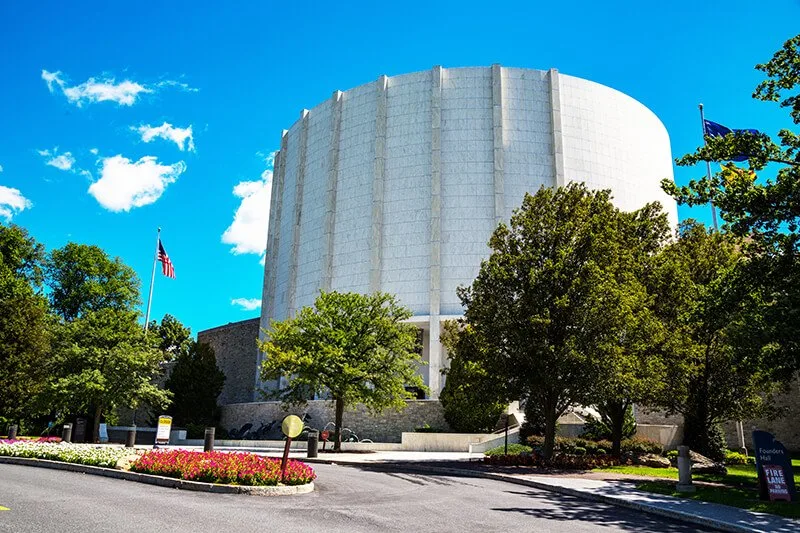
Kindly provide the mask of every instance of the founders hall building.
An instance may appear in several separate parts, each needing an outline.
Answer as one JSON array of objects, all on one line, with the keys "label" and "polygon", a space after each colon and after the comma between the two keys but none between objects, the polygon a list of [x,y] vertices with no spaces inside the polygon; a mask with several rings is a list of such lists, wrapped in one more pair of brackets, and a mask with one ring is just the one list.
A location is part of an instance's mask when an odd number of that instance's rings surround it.
[{"label": "founders hall building", "polygon": [[447,363],[439,339],[442,321],[462,315],[456,287],[471,284],[488,252],[487,241],[499,221],[507,221],[527,191],[584,181],[590,189],[611,189],[614,201],[622,210],[634,210],[653,200],[663,203],[673,225],[677,224],[676,203],[660,189],[661,179],[673,177],[669,137],[663,124],[650,110],[629,96],[599,84],[557,72],[493,66],[470,68],[441,68],[379,79],[332,96],[307,111],[283,133],[275,160],[260,318],[199,332],[199,339],[212,345],[227,379],[220,404],[242,404],[261,400],[257,389],[276,387],[258,380],[259,355],[255,342],[261,328],[268,329],[271,321],[281,321],[313,302],[319,291],[392,292],[415,314],[412,320],[422,330],[424,367],[420,370],[434,400],[444,384],[439,370]]}]

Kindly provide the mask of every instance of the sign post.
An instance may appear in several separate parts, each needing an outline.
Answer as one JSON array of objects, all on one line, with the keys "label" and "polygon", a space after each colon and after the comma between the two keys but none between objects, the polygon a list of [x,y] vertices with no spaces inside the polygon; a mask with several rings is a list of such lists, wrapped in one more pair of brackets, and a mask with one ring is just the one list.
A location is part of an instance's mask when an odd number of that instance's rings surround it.
[{"label": "sign post", "polygon": [[302,420],[297,415],[289,415],[283,419],[281,427],[283,433],[287,437],[281,464],[281,482],[285,478],[285,474],[291,442],[293,438],[299,436],[302,432],[304,425]]},{"label": "sign post", "polygon": [[155,441],[154,448],[158,448],[159,445],[165,445],[169,443],[172,420],[172,416],[161,415],[163,416],[159,416],[156,437]]},{"label": "sign post", "polygon": [[753,444],[759,483],[759,499],[774,501],[778,500],[797,501],[793,471],[789,454],[781,442],[768,432],[755,430],[752,434]]}]

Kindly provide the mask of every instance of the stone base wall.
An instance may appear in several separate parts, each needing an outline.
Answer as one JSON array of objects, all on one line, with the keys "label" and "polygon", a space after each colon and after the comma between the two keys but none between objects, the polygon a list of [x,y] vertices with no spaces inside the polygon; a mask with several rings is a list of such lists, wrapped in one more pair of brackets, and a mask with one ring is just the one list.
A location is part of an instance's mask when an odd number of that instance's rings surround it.
[{"label": "stone base wall", "polygon": [[[387,410],[380,414],[370,414],[362,404],[344,411],[343,426],[352,430],[361,439],[370,439],[376,442],[400,443],[402,432],[413,432],[415,428],[427,425],[438,430],[449,430],[439,400],[408,400],[404,410],[400,411]],[[258,402],[221,405],[221,426],[227,430],[237,430],[246,424],[253,424],[253,429],[258,429],[261,425],[276,422],[273,426],[276,433],[282,419],[290,414],[301,416],[307,414],[306,425],[322,430],[330,422],[329,430],[333,433],[334,403],[328,400],[310,400],[303,406],[297,406],[286,410],[282,409],[280,402]]]},{"label": "stone base wall", "polygon": [[[772,433],[789,450],[793,452],[800,452],[800,409],[800,382],[794,381],[788,393],[776,396],[776,404],[781,410],[781,415],[772,420],[765,419],[747,420],[743,421],[744,434],[746,447],[750,450],[752,446],[751,432],[756,429]],[[636,420],[638,424],[657,424],[678,425],[682,433],[683,421],[682,416],[666,416],[663,412],[655,411],[649,411],[645,408],[638,408],[636,414]],[[737,449],[739,445],[735,421],[730,421],[723,424],[728,448]]]},{"label": "stone base wall", "polygon": [[255,318],[229,324],[198,332],[198,342],[205,343],[213,348],[218,366],[226,377],[222,392],[218,398],[218,404],[222,405],[253,401],[255,392],[255,382],[257,370],[258,352],[256,341],[259,335],[259,319]]}]

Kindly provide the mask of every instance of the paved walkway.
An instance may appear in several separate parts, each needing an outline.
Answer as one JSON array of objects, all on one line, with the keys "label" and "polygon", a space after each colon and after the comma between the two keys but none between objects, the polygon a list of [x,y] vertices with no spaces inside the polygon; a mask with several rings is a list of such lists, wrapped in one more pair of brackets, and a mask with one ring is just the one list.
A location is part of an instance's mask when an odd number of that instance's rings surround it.
[{"label": "paved walkway", "polygon": [[[690,500],[636,490],[633,482],[621,480],[600,480],[577,476],[550,476],[494,472],[470,467],[469,462],[480,461],[484,455],[452,452],[382,452],[360,453],[320,453],[317,458],[307,459],[305,450],[290,451],[290,457],[310,463],[333,463],[343,465],[389,468],[400,470],[491,478],[597,501],[604,502],[731,532],[800,533],[800,521],[713,503]],[[250,449],[246,450],[269,456],[280,457],[283,451],[276,449]],[[216,448],[227,451],[246,451],[241,448]]]},{"label": "paved walkway", "polygon": [[[590,479],[574,476],[550,476],[500,473],[471,469],[464,462],[480,460],[483,456],[478,454],[443,452],[390,452],[322,454],[316,459],[307,459],[304,451],[291,452],[290,457],[306,461],[356,465],[394,465],[400,469],[417,469],[431,472],[435,470],[451,474],[458,470],[463,475],[487,477],[584,498],[613,504],[731,532],[800,533],[800,521],[713,503],[685,499],[635,490],[634,482]],[[267,455],[281,455],[277,452],[267,452]]]}]

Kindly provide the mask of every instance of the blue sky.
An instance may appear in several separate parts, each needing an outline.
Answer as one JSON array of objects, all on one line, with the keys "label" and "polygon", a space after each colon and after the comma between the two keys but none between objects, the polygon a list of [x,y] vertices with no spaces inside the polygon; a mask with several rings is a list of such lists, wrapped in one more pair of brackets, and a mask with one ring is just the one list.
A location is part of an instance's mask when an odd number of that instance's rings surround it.
[{"label": "blue sky", "polygon": [[[145,299],[158,225],[178,278],[157,277],[152,316],[172,313],[195,331],[259,315],[257,309],[245,310],[232,299],[260,299],[269,171],[268,154],[279,148],[280,132],[336,89],[345,90],[383,75],[395,75],[440,65],[450,67],[499,64],[516,67],[549,68],[609,85],[641,101],[659,116],[670,132],[673,155],[680,156],[701,143],[697,103],[704,102],[708,118],[735,128],[756,128],[771,134],[791,124],[777,106],[754,101],[749,97],[762,75],[753,69],[799,31],[800,1],[789,0],[769,5],[746,1],[667,2],[452,2],[342,2],[162,2],[127,4],[112,2],[0,2],[0,198],[13,222],[22,225],[50,249],[72,241],[99,245],[137,270]],[[678,184],[701,175],[704,169],[675,169]],[[679,216],[711,220],[707,209],[680,209]]]}]

